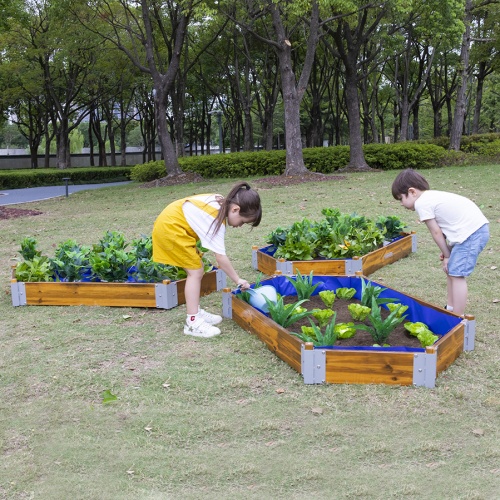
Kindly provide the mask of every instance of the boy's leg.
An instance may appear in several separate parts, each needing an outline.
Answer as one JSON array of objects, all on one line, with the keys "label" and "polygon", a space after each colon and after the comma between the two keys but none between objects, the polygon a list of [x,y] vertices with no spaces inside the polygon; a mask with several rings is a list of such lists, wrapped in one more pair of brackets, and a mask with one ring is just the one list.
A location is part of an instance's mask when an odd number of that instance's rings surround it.
[{"label": "boy's leg", "polygon": [[467,283],[465,277],[461,277],[451,276],[448,275],[447,279],[448,281],[448,304],[453,307],[453,312],[460,315],[464,314],[466,305],[468,292]]}]

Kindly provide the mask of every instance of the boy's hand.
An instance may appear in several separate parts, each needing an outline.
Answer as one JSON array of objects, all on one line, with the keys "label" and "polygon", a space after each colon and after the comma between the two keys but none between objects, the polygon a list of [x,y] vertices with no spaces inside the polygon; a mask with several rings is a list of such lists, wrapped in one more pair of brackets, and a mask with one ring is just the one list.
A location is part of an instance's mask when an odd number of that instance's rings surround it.
[{"label": "boy's hand", "polygon": [[448,265],[449,257],[444,257],[443,253],[442,255],[441,253],[440,259],[442,262],[442,266],[443,270],[447,275],[448,273]]}]

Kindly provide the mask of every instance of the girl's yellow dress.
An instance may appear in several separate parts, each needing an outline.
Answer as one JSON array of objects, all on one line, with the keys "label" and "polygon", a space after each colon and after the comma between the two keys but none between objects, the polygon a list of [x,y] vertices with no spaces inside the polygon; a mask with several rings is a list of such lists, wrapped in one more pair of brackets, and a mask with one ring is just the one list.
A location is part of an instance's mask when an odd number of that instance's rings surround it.
[{"label": "girl's yellow dress", "polygon": [[173,202],[166,207],[159,215],[154,224],[152,236],[153,250],[153,261],[169,265],[190,269],[200,269],[203,265],[201,259],[196,247],[196,243],[199,239],[197,235],[189,225],[184,215],[182,208],[185,202],[190,202],[216,219],[219,211],[198,198],[203,197],[207,197],[211,195],[207,194],[205,195],[196,195],[196,197],[187,197]]}]

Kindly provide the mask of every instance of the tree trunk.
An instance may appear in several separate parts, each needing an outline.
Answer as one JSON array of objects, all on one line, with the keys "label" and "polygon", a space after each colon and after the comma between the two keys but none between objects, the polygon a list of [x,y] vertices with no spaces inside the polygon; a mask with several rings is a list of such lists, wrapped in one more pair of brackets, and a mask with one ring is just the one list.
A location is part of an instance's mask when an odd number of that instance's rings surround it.
[{"label": "tree trunk", "polygon": [[173,176],[181,174],[182,171],[179,165],[177,155],[168,130],[166,114],[166,105],[167,95],[157,91],[155,98],[156,117],[158,132],[158,139],[159,139],[162,156],[165,162],[166,171],[168,176]]},{"label": "tree trunk", "polygon": [[348,116],[350,155],[349,164],[341,170],[369,170],[371,169],[366,162],[363,151],[363,145],[361,133],[360,111],[357,84],[357,76],[351,71],[346,69],[346,86],[345,91]]},{"label": "tree trunk", "polygon": [[68,162],[69,150],[69,133],[68,131],[69,127],[67,118],[63,117],[58,125],[56,132],[57,154],[56,164],[57,168],[61,169],[65,169],[70,166]]},{"label": "tree trunk", "polygon": [[300,123],[300,104],[308,82],[319,37],[319,10],[317,0],[312,1],[312,11],[309,26],[309,36],[307,40],[307,50],[301,74],[297,85],[293,69],[291,53],[291,43],[288,39],[282,22],[279,4],[272,4],[271,9],[274,30],[277,38],[278,50],[277,48],[282,86],[282,93],[284,105],[286,153],[286,166],[284,175],[298,175],[310,172],[305,166],[303,156]]},{"label": "tree trunk", "polygon": [[468,81],[469,69],[470,41],[470,32],[472,17],[472,0],[466,0],[465,9],[465,20],[464,18],[465,30],[462,39],[461,52],[460,56],[461,68],[456,98],[455,111],[453,118],[450,134],[450,143],[449,150],[459,151],[460,147],[464,124],[466,107],[466,94]]},{"label": "tree trunk", "polygon": [[472,134],[479,134],[480,122],[480,118],[482,103],[484,83],[485,77],[492,72],[491,65],[487,65],[487,61],[481,61],[479,64],[479,68],[477,76],[477,80],[476,95],[474,113],[472,128]]}]

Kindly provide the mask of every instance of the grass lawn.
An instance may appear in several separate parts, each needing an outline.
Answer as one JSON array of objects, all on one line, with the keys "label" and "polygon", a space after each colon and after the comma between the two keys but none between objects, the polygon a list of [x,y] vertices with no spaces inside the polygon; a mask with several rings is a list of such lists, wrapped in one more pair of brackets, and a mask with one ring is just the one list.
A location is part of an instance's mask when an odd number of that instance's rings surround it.
[{"label": "grass lawn", "polygon": [[[227,193],[234,182],[228,180],[146,189],[136,184],[81,192],[62,198],[17,206],[42,211],[42,215],[1,220],[0,269],[2,288],[0,303],[0,448],[0,499],[88,500],[203,499],[496,499],[500,490],[498,357],[500,318],[500,211],[499,207],[500,165],[450,168],[423,171],[433,189],[453,191],[474,199],[490,221],[491,239],[470,279],[467,313],[477,318],[475,351],[462,354],[437,380],[436,389],[366,385],[305,385],[300,375],[270,352],[262,343],[226,318],[221,325],[222,334],[212,339],[198,339],[182,334],[185,305],[169,310],[92,307],[12,307],[10,292],[10,267],[18,256],[20,239],[33,235],[44,253],[52,257],[55,245],[71,238],[83,244],[96,243],[107,230],[122,231],[130,240],[151,232],[154,219],[169,202],[194,193],[211,192]],[[321,208],[335,208],[368,216],[399,215],[418,236],[418,252],[373,274],[372,279],[440,306],[446,302],[445,277],[440,267],[439,252],[424,224],[391,197],[390,186],[398,172],[352,173],[342,180],[260,189],[265,214],[259,228],[229,228],[226,248],[241,276],[254,282],[259,274],[251,266],[251,245],[264,246],[267,235],[278,226],[286,226],[303,218],[321,219]],[[202,298],[202,307],[215,312],[221,311],[221,293]],[[107,405],[101,401],[105,389],[119,397]]]}]

